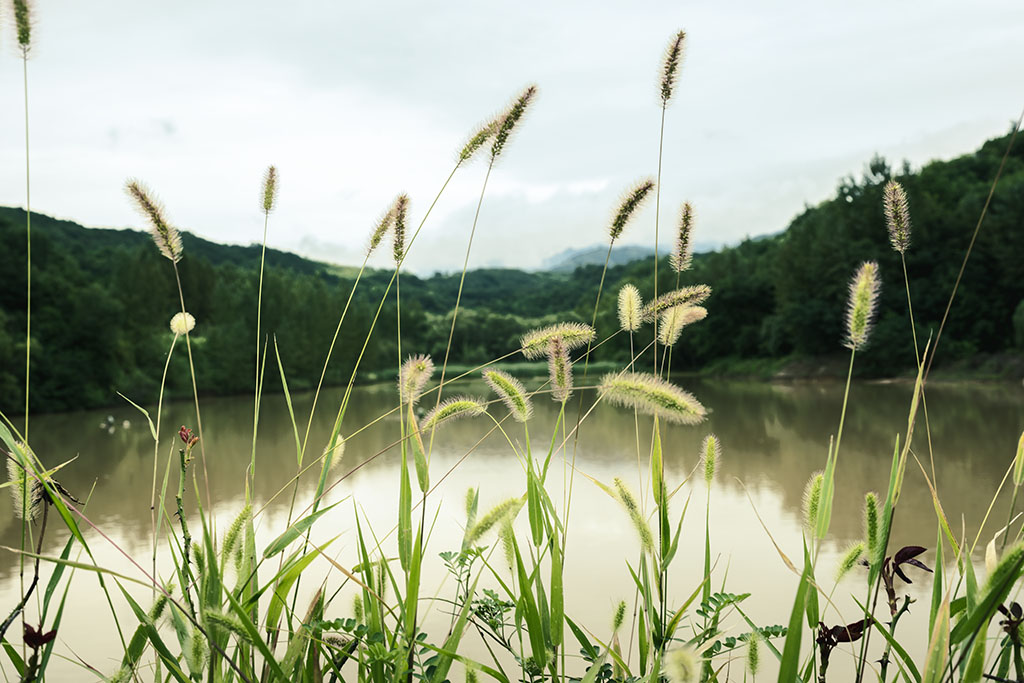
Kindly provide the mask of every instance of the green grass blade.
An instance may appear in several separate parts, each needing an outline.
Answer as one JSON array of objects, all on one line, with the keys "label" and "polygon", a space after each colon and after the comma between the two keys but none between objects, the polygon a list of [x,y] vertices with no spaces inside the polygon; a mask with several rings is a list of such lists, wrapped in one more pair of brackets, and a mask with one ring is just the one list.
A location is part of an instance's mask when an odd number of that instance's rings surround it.
[{"label": "green grass blade", "polygon": [[264,551],[263,556],[266,560],[283,551],[288,545],[294,541],[313,525],[318,519],[338,505],[341,501],[315,512],[296,522],[267,546]]}]

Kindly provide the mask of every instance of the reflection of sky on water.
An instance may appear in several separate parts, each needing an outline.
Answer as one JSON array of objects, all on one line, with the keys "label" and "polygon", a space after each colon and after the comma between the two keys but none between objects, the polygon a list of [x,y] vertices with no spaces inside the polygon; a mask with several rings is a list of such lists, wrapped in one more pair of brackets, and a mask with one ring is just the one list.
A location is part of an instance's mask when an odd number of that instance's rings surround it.
[{"label": "reflection of sky on water", "polygon": [[[842,401],[842,384],[786,384],[692,381],[684,383],[713,411],[705,426],[662,428],[669,482],[681,482],[696,464],[699,442],[711,430],[723,440],[723,457],[711,500],[710,516],[717,583],[728,574],[727,591],[753,593],[744,610],[760,624],[785,624],[796,583],[755,516],[751,501],[781,550],[798,564],[802,556],[799,522],[803,486],[811,473],[824,465],[829,436],[835,430]],[[94,487],[88,517],[147,568],[151,554],[149,502],[153,477],[153,447],[146,423],[130,407],[113,411],[115,432],[100,428],[107,411],[37,417],[33,424],[34,448],[50,465],[78,455],[57,478],[81,499]],[[951,525],[973,536],[1013,455],[1024,420],[1022,390],[1007,385],[937,385],[930,390],[928,405],[937,479]],[[828,589],[837,555],[861,536],[861,499],[868,489],[884,494],[895,437],[904,431],[911,387],[904,384],[856,384],[852,388],[838,471],[839,485],[830,538],[819,566],[819,582]],[[633,597],[626,562],[635,563],[638,545],[633,530],[615,502],[585,478],[577,477],[573,489],[566,568],[568,610],[602,638],[616,601]],[[428,509],[428,525],[436,513],[428,556],[460,546],[465,488],[480,487],[481,509],[525,490],[523,471],[503,435],[492,432],[461,464],[455,465],[493,425],[488,419],[454,422],[439,430],[430,472],[435,484],[451,470]],[[330,492],[330,502],[352,496],[319,523],[313,540],[325,541],[340,534],[329,550],[344,564],[354,565],[353,501],[380,538],[390,533],[397,501],[394,447],[355,471]],[[223,528],[242,505],[244,472],[250,456],[252,405],[244,399],[210,399],[203,402],[206,455],[215,512]],[[285,488],[267,507],[258,531],[265,543],[285,526],[291,494],[287,486],[296,469],[295,441],[283,398],[264,398],[257,458],[257,498],[262,504]],[[621,475],[639,492],[647,491],[646,465],[640,486],[632,412],[598,405],[582,428],[575,463],[580,470],[604,482]],[[111,617],[93,576],[77,573],[60,640],[105,672],[113,671],[119,646]],[[697,480],[677,493],[673,515],[681,513],[689,496],[683,546],[672,571],[673,593],[682,600],[700,580],[703,559],[704,485]],[[892,544],[929,546],[926,562],[931,563],[936,527],[930,495],[916,464],[910,463]],[[391,445],[398,437],[398,416],[389,416],[349,440],[338,477]],[[348,435],[392,408],[396,399],[391,385],[357,389],[342,430]],[[311,433],[308,460],[319,453],[331,427],[341,393],[332,391],[322,398]],[[534,450],[546,452],[557,414],[555,403],[541,397],[529,429]],[[11,605],[17,600],[18,574],[13,554],[0,555],[0,604]],[[139,571],[94,532],[89,536],[98,562],[137,577]],[[928,599],[923,599],[901,623],[914,647],[924,642]],[[187,403],[167,408],[159,477],[176,427],[190,422]],[[829,623],[856,619],[856,606],[847,594],[864,592],[852,577],[834,595],[843,617],[829,616]],[[0,517],[0,543],[18,547],[21,532],[6,508]],[[564,461],[556,454],[549,477],[551,497],[562,505]],[[301,479],[296,515],[310,501],[318,469]],[[1008,496],[997,505],[981,544],[1005,521]],[[66,537],[52,524],[44,553],[58,555]],[[325,563],[314,563],[309,585],[338,578]],[[929,468],[927,442],[921,429],[912,444],[925,469]],[[440,585],[444,569],[438,559],[427,574],[428,595]],[[507,420],[502,426],[519,448],[524,443],[522,427]],[[295,397],[296,418],[303,423],[311,396]],[[911,587],[919,598],[927,598],[930,581],[923,577]],[[834,657],[837,680],[848,657],[837,652]],[[730,620],[734,636],[747,630],[740,618]],[[59,669],[74,680],[75,665],[61,662]],[[483,383],[472,383],[459,389],[484,394]],[[650,420],[641,420],[641,442],[650,435]],[[334,604],[336,616],[349,611],[347,599]],[[491,412],[500,419],[505,409],[495,404]],[[447,623],[438,602],[437,624]],[[169,500],[178,480],[172,471]],[[567,411],[573,421],[576,402]]]}]

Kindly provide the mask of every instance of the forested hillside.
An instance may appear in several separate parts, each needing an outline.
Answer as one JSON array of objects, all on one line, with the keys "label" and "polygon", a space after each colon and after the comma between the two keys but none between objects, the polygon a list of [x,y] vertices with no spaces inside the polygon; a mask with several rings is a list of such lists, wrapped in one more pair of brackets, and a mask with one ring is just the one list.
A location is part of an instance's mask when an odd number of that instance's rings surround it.
[{"label": "forested hillside", "polygon": [[[881,206],[881,187],[893,175],[909,193],[914,229],[907,260],[921,344],[935,331],[1008,139],[988,141],[976,154],[895,172],[881,159],[872,160],[862,177],[841,180],[835,198],[804,210],[782,233],[699,256],[680,282],[712,285],[708,319],[687,329],[673,355],[673,367],[685,371],[776,366],[773,361],[828,357],[839,352],[847,281],[860,260],[878,259],[883,280],[881,310],[871,344],[858,363],[859,371],[878,377],[905,373],[914,365],[899,256],[889,248]],[[154,401],[171,333],[166,324],[179,305],[172,270],[144,232],[90,229],[33,213],[33,409],[43,412],[115,403],[117,390],[139,401]],[[1018,145],[1004,170],[949,320],[937,366],[979,353],[1001,354],[1024,347],[1024,149]],[[187,307],[199,322],[192,336],[200,391],[211,394],[249,391],[252,385],[259,247],[223,246],[186,234],[181,272]],[[568,273],[488,269],[469,272],[451,356],[458,363],[478,363],[509,353],[524,330],[547,322],[590,319],[602,267],[585,266]],[[269,250],[265,283],[263,329],[276,337],[292,390],[315,386],[330,340],[352,285],[355,270],[306,260],[291,254]],[[21,210],[0,209],[0,249],[4,255],[0,291],[0,411],[13,416],[22,405],[25,310],[25,216]],[[458,273],[428,277],[401,276],[403,352],[443,355],[459,280]],[[331,385],[346,382],[391,272],[373,271],[361,281],[327,376]],[[653,292],[652,264],[647,259],[609,269],[598,321],[599,339],[617,330],[615,299],[620,285],[633,281],[647,297]],[[393,290],[362,363],[361,375],[389,371],[397,364],[396,311]],[[171,395],[186,395],[190,386],[185,354],[176,352],[167,381]],[[602,346],[598,357],[622,359],[628,356],[628,340],[621,336]],[[675,285],[676,277],[665,260],[659,274],[659,291]],[[267,373],[269,391],[278,385],[273,365]],[[751,233],[774,226],[749,226]],[[595,226],[595,241],[605,226]]]}]

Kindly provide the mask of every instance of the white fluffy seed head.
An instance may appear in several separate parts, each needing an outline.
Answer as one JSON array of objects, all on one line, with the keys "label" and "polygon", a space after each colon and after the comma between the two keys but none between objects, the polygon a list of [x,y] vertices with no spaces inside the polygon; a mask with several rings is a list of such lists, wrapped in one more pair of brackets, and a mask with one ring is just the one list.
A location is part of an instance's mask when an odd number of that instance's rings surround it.
[{"label": "white fluffy seed head", "polygon": [[169,326],[172,333],[178,336],[183,336],[191,331],[195,328],[196,322],[195,318],[188,312],[178,312],[170,320]]},{"label": "white fluffy seed head", "polygon": [[643,305],[642,298],[638,289],[633,284],[626,284],[620,289],[618,297],[618,313],[621,330],[629,332],[634,332],[638,330],[642,323],[642,309]]}]

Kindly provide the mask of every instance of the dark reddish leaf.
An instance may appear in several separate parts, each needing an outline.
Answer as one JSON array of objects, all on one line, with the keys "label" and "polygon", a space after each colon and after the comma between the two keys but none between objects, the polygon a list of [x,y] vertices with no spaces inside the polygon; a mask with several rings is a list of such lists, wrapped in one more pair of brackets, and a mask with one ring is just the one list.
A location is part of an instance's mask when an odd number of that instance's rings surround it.
[{"label": "dark reddish leaf", "polygon": [[56,633],[56,629],[44,634],[37,631],[29,624],[25,622],[24,627],[24,641],[31,649],[36,650],[55,639]]},{"label": "dark reddish leaf", "polygon": [[835,626],[831,629],[831,634],[837,643],[841,643],[846,642],[850,643],[855,642],[862,637],[867,626],[871,623],[870,619],[865,619],[852,623],[844,627],[839,625]]}]

